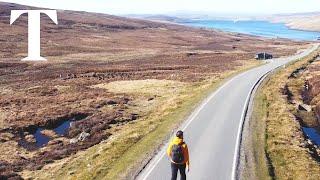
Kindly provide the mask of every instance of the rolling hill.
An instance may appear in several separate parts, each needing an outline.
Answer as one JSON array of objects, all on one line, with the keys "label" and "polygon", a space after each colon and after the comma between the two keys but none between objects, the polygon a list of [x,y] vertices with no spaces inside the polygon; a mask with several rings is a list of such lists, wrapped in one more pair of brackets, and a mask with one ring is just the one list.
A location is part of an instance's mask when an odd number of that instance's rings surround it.
[{"label": "rolling hill", "polygon": [[[119,156],[126,153],[137,142],[162,124],[161,118],[169,112],[181,111],[181,106],[187,99],[203,93],[226,76],[257,64],[252,58],[256,52],[263,51],[271,52],[276,56],[283,56],[294,53],[301,48],[307,46],[308,42],[297,42],[281,39],[267,39],[239,34],[224,33],[219,31],[199,29],[177,25],[86,12],[57,10],[59,25],[55,25],[43,15],[41,28],[42,44],[42,54],[49,61],[38,63],[19,61],[26,56],[27,46],[27,17],[23,16],[10,26],[10,10],[38,8],[9,3],[0,2],[0,124],[0,167],[0,178],[39,178],[51,178],[73,176],[84,177],[88,175],[94,177],[109,174],[119,161]],[[84,158],[92,158],[90,168]],[[57,131],[62,127],[67,127],[64,132]]]},{"label": "rolling hill", "polygon": [[308,13],[290,14],[280,15],[276,15],[271,18],[271,21],[275,22],[279,22],[284,23],[289,27],[293,29],[296,29],[310,31],[320,31],[320,12],[316,12],[312,13]]}]

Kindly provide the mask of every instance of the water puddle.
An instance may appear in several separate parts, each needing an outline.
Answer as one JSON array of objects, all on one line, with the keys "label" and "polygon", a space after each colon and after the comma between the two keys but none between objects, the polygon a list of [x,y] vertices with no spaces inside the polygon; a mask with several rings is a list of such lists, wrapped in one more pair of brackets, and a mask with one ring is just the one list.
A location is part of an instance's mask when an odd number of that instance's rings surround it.
[{"label": "water puddle", "polygon": [[53,130],[57,135],[64,136],[67,132],[67,131],[70,127],[70,125],[72,121],[76,121],[78,119],[74,119],[72,120],[68,120],[64,122],[56,128],[53,129]]},{"label": "water puddle", "polygon": [[33,134],[36,139],[36,145],[37,147],[41,147],[46,144],[50,141],[50,138],[49,137],[42,134],[41,131],[45,129],[39,128],[38,128],[36,132],[36,133]]},{"label": "water puddle", "polygon": [[316,129],[314,128],[302,127],[303,131],[312,142],[317,145],[320,145],[320,132]]},{"label": "water puddle", "polygon": [[[51,139],[51,138],[41,133],[41,131],[45,130],[47,129],[42,128],[38,128],[34,134],[33,134],[36,140],[36,145],[37,147],[41,147],[47,144]],[[71,121],[72,120],[67,120],[57,127],[53,129],[52,129],[57,135],[62,136],[66,135],[67,132],[70,127]]]},{"label": "water puddle", "polygon": [[62,123],[60,123],[54,127],[50,128],[39,127],[34,131],[30,133],[35,137],[36,143],[28,143],[25,139],[21,140],[19,144],[24,147],[28,149],[33,149],[40,148],[48,144],[49,141],[52,140],[52,137],[50,137],[42,133],[42,131],[47,130],[52,130],[56,135],[61,136],[65,136],[67,133],[73,121],[78,121],[86,118],[88,116],[86,115],[78,115],[70,119],[65,119],[60,122]]}]

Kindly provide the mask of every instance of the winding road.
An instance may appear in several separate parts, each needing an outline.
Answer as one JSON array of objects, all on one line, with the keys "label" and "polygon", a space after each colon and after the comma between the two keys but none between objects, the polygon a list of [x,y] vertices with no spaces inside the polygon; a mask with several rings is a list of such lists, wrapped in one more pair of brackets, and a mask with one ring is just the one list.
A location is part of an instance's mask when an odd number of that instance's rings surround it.
[{"label": "winding road", "polygon": [[[246,115],[247,106],[253,89],[264,76],[275,69],[295,60],[303,57],[314,51],[319,45],[317,44],[299,54],[290,57],[274,59],[262,66],[249,70],[234,77],[228,81],[206,99],[193,113],[185,123],[181,127],[185,132],[185,140],[189,147],[190,157],[190,171],[187,175],[187,179],[196,180],[225,180],[236,179],[236,169],[238,157],[240,139],[242,130],[242,125]],[[170,163],[165,153],[166,145],[151,161],[143,171],[137,177],[138,180],[169,180],[171,174],[170,167]]]}]

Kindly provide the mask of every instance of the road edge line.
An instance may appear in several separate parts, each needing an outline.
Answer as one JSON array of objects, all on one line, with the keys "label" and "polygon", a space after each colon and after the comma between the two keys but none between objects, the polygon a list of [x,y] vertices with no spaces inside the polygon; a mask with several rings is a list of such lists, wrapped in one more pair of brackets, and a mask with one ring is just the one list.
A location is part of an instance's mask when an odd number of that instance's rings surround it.
[{"label": "road edge line", "polygon": [[[243,111],[240,120],[238,131],[236,142],[235,151],[234,153],[232,171],[231,180],[233,180],[237,179],[237,168],[239,164],[240,150],[240,146],[242,137],[243,127],[245,120],[245,119],[247,116],[248,109],[250,101],[251,98],[255,89],[260,86],[261,82],[272,72],[275,70],[275,69],[267,72],[261,77],[258,80],[253,86],[250,90],[245,101]],[[276,69],[279,68],[278,66]]]},{"label": "road edge line", "polygon": [[[247,72],[248,71],[245,71],[233,77],[226,82],[224,83],[216,90],[204,100],[202,102],[196,109],[189,117],[181,126],[181,129],[184,130],[192,123],[195,118],[200,112],[203,107],[209,103],[211,99],[215,97],[221,90],[229,84],[235,79],[239,76],[240,76]],[[146,180],[151,173],[157,165],[165,155],[164,147],[165,148],[167,144],[167,143],[160,149],[162,150],[158,151],[162,153],[156,155],[155,157],[159,156],[158,157],[152,166],[148,168],[148,170],[144,176],[140,178],[142,178],[142,180]],[[138,176],[139,178],[139,175]]]},{"label": "road edge line", "polygon": [[262,81],[269,75],[273,72],[279,69],[284,66],[284,69],[286,65],[299,60],[300,59],[306,57],[318,49],[320,44],[317,43],[313,45],[314,46],[310,49],[311,51],[310,52],[306,54],[301,57],[297,57],[291,61],[288,62],[283,65],[280,65],[274,69],[269,71],[266,73],[260,78],[258,80],[251,89],[246,99],[243,111],[240,121],[241,121],[240,124],[238,131],[237,139],[233,161],[233,165],[232,170],[231,180],[236,180],[238,175],[237,171],[238,165],[239,167],[240,153],[240,146],[242,137],[244,122],[245,124],[245,120],[248,114],[247,114],[250,102],[251,96],[252,96],[255,89],[255,88],[259,87]]}]

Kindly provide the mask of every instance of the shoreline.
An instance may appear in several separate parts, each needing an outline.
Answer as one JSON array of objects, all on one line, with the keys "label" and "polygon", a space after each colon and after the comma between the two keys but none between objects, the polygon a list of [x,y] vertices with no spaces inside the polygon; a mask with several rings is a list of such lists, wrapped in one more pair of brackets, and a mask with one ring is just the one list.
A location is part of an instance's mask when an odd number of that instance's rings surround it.
[{"label": "shoreline", "polygon": [[[271,36],[257,35],[249,32],[247,33],[240,32],[235,30],[236,31],[231,31],[224,28],[210,27],[203,25],[195,25],[193,24],[203,20],[195,20],[194,22],[182,22],[178,24],[184,25],[190,27],[203,28],[208,29],[212,29],[217,30],[228,33],[236,33],[258,37],[272,39],[276,39],[278,38],[283,39],[287,39],[297,41],[318,41],[315,39],[319,37],[320,37],[320,32],[320,31],[309,30],[305,29],[294,28],[293,26],[288,25],[288,23],[284,22],[280,22],[264,20],[241,20],[233,23],[244,22],[253,22],[251,23],[258,22],[262,22],[266,23],[282,25],[286,27],[289,30],[297,31],[301,32],[310,33],[315,33],[319,34],[319,36],[317,37],[316,36],[314,40],[305,39],[289,38],[278,36]],[[219,21],[224,22],[234,22],[231,20],[204,20],[205,21],[210,21],[215,22]]]},{"label": "shoreline", "polygon": [[[317,42],[317,38],[320,37],[320,30],[318,31],[305,29],[297,28],[291,26],[286,22],[277,21],[273,20],[240,20],[236,22],[233,20],[212,19],[198,19],[194,20],[192,19],[178,22],[165,20],[144,18],[143,17],[139,18],[135,17],[128,17],[131,18],[138,19],[147,20],[155,22],[166,23],[185,26],[187,27],[196,28],[202,29],[203,28],[207,30],[213,30],[222,32],[226,33],[237,34],[245,35],[259,38],[274,39],[286,39],[294,41],[300,41]],[[214,22],[218,21],[225,22],[233,22],[235,23],[240,22],[263,22],[273,24],[280,24],[284,26],[289,30],[298,31],[308,33],[318,33],[319,35],[312,40],[308,39],[290,38],[283,37],[277,36],[271,36],[257,35],[249,32],[247,33],[236,31],[232,31],[222,28],[213,27],[209,27],[206,25],[195,25],[193,24],[198,22],[200,21],[210,21]]]}]

